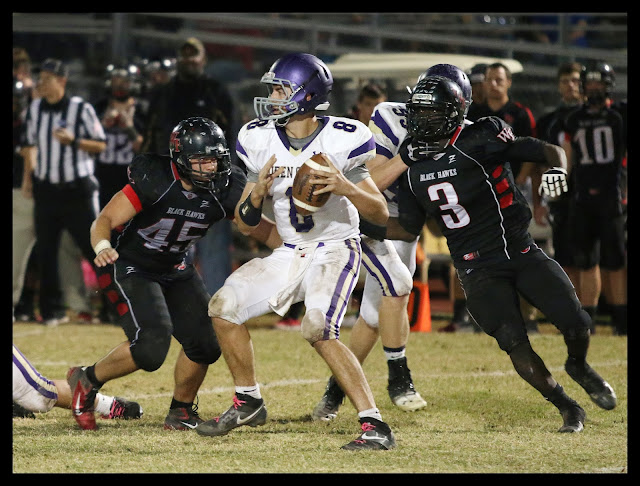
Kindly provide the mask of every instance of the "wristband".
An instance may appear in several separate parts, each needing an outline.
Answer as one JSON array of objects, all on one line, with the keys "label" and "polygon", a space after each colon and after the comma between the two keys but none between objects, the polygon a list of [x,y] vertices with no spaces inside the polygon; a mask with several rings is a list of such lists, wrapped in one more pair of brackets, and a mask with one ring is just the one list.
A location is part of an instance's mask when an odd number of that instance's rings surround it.
[{"label": "wristband", "polygon": [[249,195],[239,208],[239,212],[240,218],[243,222],[249,226],[256,226],[260,223],[262,212],[262,205],[260,208],[256,208],[252,205],[251,200],[251,193]]},{"label": "wristband", "polygon": [[110,241],[106,239],[102,239],[104,240],[100,240],[96,245],[95,244],[94,251],[97,255],[102,251],[109,248],[112,248]]}]

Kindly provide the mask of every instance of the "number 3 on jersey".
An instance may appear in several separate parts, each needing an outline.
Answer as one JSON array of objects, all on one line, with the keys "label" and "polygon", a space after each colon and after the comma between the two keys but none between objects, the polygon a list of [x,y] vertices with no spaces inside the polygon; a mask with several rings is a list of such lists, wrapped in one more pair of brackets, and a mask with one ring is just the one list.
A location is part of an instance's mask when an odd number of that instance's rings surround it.
[{"label": "number 3 on jersey", "polygon": [[462,206],[458,204],[458,196],[453,185],[448,182],[445,182],[433,185],[428,188],[428,194],[431,201],[437,201],[446,200],[445,204],[441,204],[439,207],[443,221],[447,228],[452,229],[460,228],[468,225],[470,221],[470,217],[467,211]]}]

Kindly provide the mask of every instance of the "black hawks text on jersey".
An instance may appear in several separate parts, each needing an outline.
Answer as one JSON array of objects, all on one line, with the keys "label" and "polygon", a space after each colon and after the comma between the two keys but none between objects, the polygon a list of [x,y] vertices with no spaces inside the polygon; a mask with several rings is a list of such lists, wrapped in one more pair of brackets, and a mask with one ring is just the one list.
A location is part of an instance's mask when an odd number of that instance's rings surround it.
[{"label": "black hawks text on jersey", "polygon": [[[498,117],[485,117],[459,131],[444,151],[417,162],[410,167],[402,181],[404,186],[399,193],[399,222],[411,234],[419,235],[427,217],[434,217],[447,241],[455,268],[475,268],[510,258],[510,254],[515,251],[524,251],[533,241],[528,232],[529,223],[532,215],[526,200],[515,184],[509,160],[545,162],[541,145],[533,144],[541,150],[516,150],[513,143],[516,139],[510,126]],[[533,139],[529,139],[533,142],[543,143]]]},{"label": "black hawks text on jersey", "polygon": [[129,168],[129,183],[124,187],[123,192],[135,207],[137,212],[136,216],[127,223],[119,236],[115,247],[122,258],[150,271],[169,271],[183,265],[187,252],[206,232],[212,224],[224,218],[233,218],[235,207],[240,198],[246,182],[246,176],[239,167],[232,165],[232,176],[228,188],[217,198],[206,191],[188,191],[183,188],[176,168],[169,156],[145,153],[135,157]]}]

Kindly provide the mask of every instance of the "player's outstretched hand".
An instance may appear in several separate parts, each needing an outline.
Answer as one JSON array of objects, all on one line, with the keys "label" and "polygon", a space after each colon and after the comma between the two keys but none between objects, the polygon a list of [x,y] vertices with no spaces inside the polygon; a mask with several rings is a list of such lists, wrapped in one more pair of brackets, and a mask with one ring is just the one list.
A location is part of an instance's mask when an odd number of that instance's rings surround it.
[{"label": "player's outstretched hand", "polygon": [[538,190],[540,195],[545,195],[549,197],[555,197],[559,196],[563,193],[568,191],[567,176],[567,170],[561,167],[555,167],[550,169],[549,169],[542,174],[541,182]]}]

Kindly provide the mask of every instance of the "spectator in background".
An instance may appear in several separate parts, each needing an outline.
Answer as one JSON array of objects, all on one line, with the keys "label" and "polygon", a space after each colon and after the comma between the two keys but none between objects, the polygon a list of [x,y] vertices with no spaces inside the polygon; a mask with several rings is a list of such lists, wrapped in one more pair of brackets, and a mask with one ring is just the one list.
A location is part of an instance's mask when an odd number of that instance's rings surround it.
[{"label": "spectator in background", "polygon": [[[508,67],[502,63],[498,62],[488,65],[485,71],[484,90],[485,99],[484,103],[473,102],[468,113],[468,119],[475,121],[482,117],[495,116],[503,120],[510,125],[515,136],[536,136],[536,128],[534,116],[528,107],[510,98],[509,91],[512,85],[512,74]],[[539,173],[535,169],[535,164],[531,162],[510,161],[513,178],[535,213],[541,204],[541,198],[539,194],[531,190],[532,186],[539,186]],[[521,306],[527,327],[529,332],[538,332],[536,310],[525,300],[521,298]],[[535,242],[543,244],[539,239]],[[531,177],[531,184],[527,183]]]},{"label": "spectator in background", "polygon": [[[150,95],[147,122],[145,129],[142,151],[163,154],[168,154],[167,141],[174,127],[182,120],[191,117],[201,116],[213,120],[223,131],[230,147],[235,147],[235,134],[230,133],[233,126],[234,112],[233,101],[229,92],[223,84],[207,76],[204,70],[207,60],[204,46],[200,40],[192,37],[185,40],[180,46],[177,54],[176,75],[166,84],[158,86]],[[197,243],[193,257],[205,283],[208,292],[212,295],[222,286],[232,269],[231,254],[232,236],[231,221],[223,218]]]},{"label": "spectator in background", "polygon": [[142,79],[140,84],[139,103],[144,114],[147,115],[148,113],[149,98],[157,86],[166,84],[176,75],[176,58],[166,58],[154,59],[150,61],[144,60],[140,62]]},{"label": "spectator in background", "polygon": [[45,324],[52,325],[68,320],[63,303],[59,282],[58,253],[62,230],[68,230],[86,260],[92,261],[93,250],[89,238],[89,228],[98,213],[99,186],[94,174],[94,156],[106,148],[105,135],[92,105],[78,96],[69,96],[66,92],[68,73],[66,65],[59,59],[48,59],[42,63],[37,86],[42,97],[32,101],[27,112],[25,147],[23,153],[25,161],[22,188],[24,197],[34,199],[34,215],[36,240],[41,243],[36,245],[40,276],[39,302],[41,315]]},{"label": "spectator in background", "polygon": [[371,82],[362,87],[358,95],[356,103],[345,116],[349,118],[357,119],[366,125],[368,125],[374,110],[377,105],[387,100],[386,91],[379,84]]},{"label": "spectator in background", "polygon": [[142,144],[143,116],[137,96],[139,92],[140,84],[139,68],[133,64],[111,64],[107,66],[105,84],[106,96],[95,103],[96,113],[101,121],[106,137],[106,149],[97,156],[96,176],[100,184],[100,208],[105,207],[112,197],[128,183],[127,169],[134,155],[140,151]]},{"label": "spectator in background", "polygon": [[485,103],[486,97],[484,91],[485,71],[486,73],[487,64],[481,63],[473,66],[467,73],[472,89],[472,99],[474,103],[479,105]]},{"label": "spectator in background", "polygon": [[565,139],[563,144],[569,163],[574,192],[569,209],[569,223],[572,233],[571,237],[576,254],[576,262],[580,275],[580,287],[584,306],[590,314],[596,311],[599,295],[598,281],[593,277],[594,269],[599,263],[602,279],[602,289],[609,305],[615,333],[619,335],[627,335],[627,293],[625,227],[625,218],[623,210],[623,192],[620,185],[627,153],[626,115],[612,107],[612,94],[616,75],[608,63],[596,63],[581,71],[581,84],[586,100],[582,106],[568,114],[565,120]]},{"label": "spectator in background", "polygon": [[[30,259],[35,240],[35,232],[33,222],[33,199],[23,197],[21,189],[24,171],[23,166],[24,159],[21,153],[24,142],[24,130],[27,107],[30,101],[30,91],[27,87],[27,83],[15,76],[15,60],[14,62],[13,95],[13,187],[12,195],[13,203],[12,209],[13,289],[12,297],[14,312],[14,319],[23,320],[35,320],[34,309],[35,287],[35,265],[28,266],[29,261],[35,262],[35,258]],[[30,281],[25,281],[29,272]]]},{"label": "spectator in background", "polygon": [[[547,142],[562,146],[565,137],[564,128],[564,120],[568,113],[578,108],[583,103],[584,99],[580,84],[580,76],[583,68],[582,64],[575,62],[561,64],[557,72],[557,87],[562,103],[554,110],[537,120],[537,128],[538,138]],[[571,280],[583,305],[592,318],[591,332],[595,332],[595,319],[596,309],[584,301],[580,287],[580,281],[575,259],[575,251],[569,236],[569,206],[573,191],[573,184],[570,178],[568,184],[568,192],[547,201],[552,232],[552,243],[554,254],[554,259],[560,264]],[[540,219],[537,223],[542,224],[545,215],[535,212],[533,218]],[[599,279],[599,269],[596,265],[590,278]],[[537,192],[538,187],[532,187],[532,192]],[[600,289],[600,283],[593,281]]]}]

